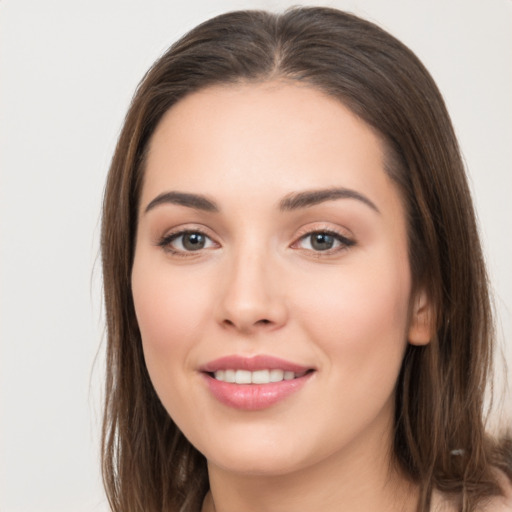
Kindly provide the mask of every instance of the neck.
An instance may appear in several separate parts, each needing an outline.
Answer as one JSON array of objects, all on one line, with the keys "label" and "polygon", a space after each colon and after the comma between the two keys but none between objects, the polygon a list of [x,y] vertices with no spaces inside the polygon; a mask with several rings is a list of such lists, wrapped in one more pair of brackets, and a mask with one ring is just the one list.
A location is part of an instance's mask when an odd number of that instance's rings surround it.
[{"label": "neck", "polygon": [[404,476],[391,461],[391,439],[387,444],[382,436],[375,435],[371,442],[356,443],[314,465],[292,471],[285,474],[259,475],[234,473],[209,463],[210,491],[205,500],[203,512],[290,512],[309,512],[313,510],[321,510],[327,512],[372,510],[377,512],[414,512],[417,504],[417,487]]}]

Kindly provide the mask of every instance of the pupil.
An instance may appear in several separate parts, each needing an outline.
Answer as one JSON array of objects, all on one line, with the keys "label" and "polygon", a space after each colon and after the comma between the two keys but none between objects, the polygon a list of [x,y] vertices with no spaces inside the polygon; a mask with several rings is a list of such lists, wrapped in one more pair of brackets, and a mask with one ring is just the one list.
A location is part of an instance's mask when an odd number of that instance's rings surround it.
[{"label": "pupil", "polygon": [[313,249],[321,251],[331,249],[334,243],[334,237],[331,235],[323,233],[319,233],[312,235],[311,245]]},{"label": "pupil", "polygon": [[203,248],[205,244],[205,236],[199,233],[190,233],[183,236],[183,245],[185,249],[193,251],[195,250],[199,250]]}]

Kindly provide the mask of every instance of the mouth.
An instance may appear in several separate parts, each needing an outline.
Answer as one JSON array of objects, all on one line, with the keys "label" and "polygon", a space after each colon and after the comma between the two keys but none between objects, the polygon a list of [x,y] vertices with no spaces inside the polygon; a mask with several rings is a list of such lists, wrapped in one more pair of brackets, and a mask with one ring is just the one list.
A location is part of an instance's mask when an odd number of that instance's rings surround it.
[{"label": "mouth", "polygon": [[316,368],[311,368],[270,356],[259,355],[250,357],[236,356],[230,356],[218,359],[203,366],[200,370],[204,377],[208,388],[215,399],[223,404],[236,409],[250,411],[266,409],[284,400],[291,395],[299,392],[316,372]]},{"label": "mouth", "polygon": [[225,370],[218,370],[214,372],[208,372],[209,376],[218,381],[223,382],[241,384],[267,384],[293,380],[304,376],[305,375],[314,371],[312,368],[298,373],[288,370],[278,369],[264,369],[252,371],[241,369],[227,369]]}]

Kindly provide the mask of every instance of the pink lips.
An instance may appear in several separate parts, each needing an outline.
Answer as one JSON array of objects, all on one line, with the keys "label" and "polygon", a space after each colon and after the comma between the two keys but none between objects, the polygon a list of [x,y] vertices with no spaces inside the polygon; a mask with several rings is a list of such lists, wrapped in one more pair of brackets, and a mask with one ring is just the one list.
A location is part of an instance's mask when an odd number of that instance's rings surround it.
[{"label": "pink lips", "polygon": [[281,369],[285,371],[292,371],[295,373],[301,373],[306,372],[309,368],[275,357],[264,355],[259,355],[251,357],[245,357],[234,355],[217,359],[208,363],[200,368],[201,371],[213,373],[218,370],[235,369],[254,371],[265,369]]},{"label": "pink lips", "polygon": [[[215,398],[225,405],[238,409],[247,410],[262,410],[280,402],[290,395],[300,390],[313,374],[310,368],[270,356],[262,355],[251,357],[243,357],[234,355],[217,359],[206,364],[200,368],[209,389]],[[261,384],[239,384],[217,380],[213,377],[213,373],[220,370],[229,370],[229,369],[254,371],[279,369],[285,371],[293,372],[298,375],[295,379]]]}]

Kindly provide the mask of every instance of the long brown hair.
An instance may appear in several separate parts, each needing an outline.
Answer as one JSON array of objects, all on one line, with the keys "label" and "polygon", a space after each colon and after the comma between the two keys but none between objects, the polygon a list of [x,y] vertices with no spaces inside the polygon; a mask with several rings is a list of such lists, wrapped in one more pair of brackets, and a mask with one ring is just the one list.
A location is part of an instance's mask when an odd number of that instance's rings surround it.
[{"label": "long brown hair", "polygon": [[145,366],[130,286],[139,199],[147,144],[164,113],[186,95],[212,84],[267,81],[275,78],[304,82],[337,98],[382,135],[387,150],[386,169],[401,191],[408,215],[409,256],[414,286],[426,289],[435,306],[436,335],[426,347],[408,346],[397,385],[394,450],[397,463],[420,487],[419,512],[427,511],[433,488],[462,495],[462,511],[471,511],[482,497],[501,493],[494,472],[495,466],[512,474],[504,446],[490,440],[484,429],[484,394],[491,372],[493,332],[486,273],[472,204],[457,142],[442,97],[427,70],[408,48],[372,23],[330,8],[296,8],[279,15],[258,11],[243,11],[224,14],[201,24],[172,46],[150,69],[135,92],[112,162],[105,191],[101,241],[107,329],[107,369],[102,451],[104,481],[112,509],[117,512],[197,511],[208,488],[206,461],[177,428],[157,398]]}]

